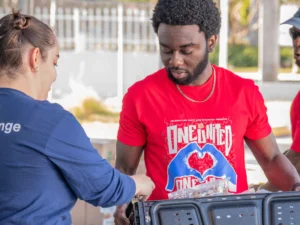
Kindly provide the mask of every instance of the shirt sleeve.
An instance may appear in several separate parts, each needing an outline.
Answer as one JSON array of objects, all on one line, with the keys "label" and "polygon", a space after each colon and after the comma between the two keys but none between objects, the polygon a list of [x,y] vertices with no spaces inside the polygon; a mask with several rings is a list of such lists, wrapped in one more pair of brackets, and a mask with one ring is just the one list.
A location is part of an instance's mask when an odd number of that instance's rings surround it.
[{"label": "shirt sleeve", "polygon": [[97,151],[92,145],[89,139],[81,126],[72,114],[67,114],[53,132],[48,141],[45,152],[47,156],[57,167],[61,172],[63,176],[74,193],[81,199],[86,201],[95,206],[109,207],[116,205],[120,205],[131,201],[135,194],[136,189],[135,184],[132,178],[126,175],[122,174],[111,166],[108,162],[99,155]]},{"label": "shirt sleeve", "polygon": [[296,124],[295,131],[292,144],[291,147],[292,150],[296,152],[299,152],[300,154],[300,119]]},{"label": "shirt sleeve", "polygon": [[253,91],[251,96],[252,98],[252,108],[249,109],[250,112],[249,121],[246,132],[245,136],[249,138],[249,139],[256,140],[262,139],[270,134],[272,130],[270,125],[269,125],[267,113],[267,109],[264,103],[264,100],[262,95],[259,91],[258,86],[254,85]]},{"label": "shirt sleeve", "polygon": [[126,145],[133,146],[144,146],[146,142],[146,136],[147,136],[145,128],[139,119],[139,115],[141,111],[142,104],[138,104],[134,97],[135,92],[131,89],[129,89],[129,90],[125,95],[123,99],[122,112],[121,110],[119,126],[118,135],[117,137],[119,141]]}]

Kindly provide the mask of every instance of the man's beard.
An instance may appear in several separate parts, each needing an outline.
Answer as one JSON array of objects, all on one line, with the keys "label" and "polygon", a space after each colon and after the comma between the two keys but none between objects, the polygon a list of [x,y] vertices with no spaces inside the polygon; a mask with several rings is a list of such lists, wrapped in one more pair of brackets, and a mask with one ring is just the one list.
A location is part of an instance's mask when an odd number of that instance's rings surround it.
[{"label": "man's beard", "polygon": [[[206,48],[205,54],[203,58],[199,63],[192,74],[185,70],[178,67],[171,67],[167,68],[168,74],[169,79],[173,81],[175,84],[182,85],[188,85],[197,80],[202,73],[204,71],[208,64],[208,60],[209,56],[208,48]],[[172,72],[177,72],[175,71],[185,72],[187,75],[187,77],[183,79],[176,79],[172,74]]]}]

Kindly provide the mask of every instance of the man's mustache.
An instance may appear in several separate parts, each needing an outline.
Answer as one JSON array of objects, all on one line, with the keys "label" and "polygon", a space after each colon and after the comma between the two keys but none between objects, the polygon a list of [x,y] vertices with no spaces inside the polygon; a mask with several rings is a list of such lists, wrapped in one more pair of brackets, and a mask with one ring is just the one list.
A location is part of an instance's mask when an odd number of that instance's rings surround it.
[{"label": "man's mustache", "polygon": [[180,73],[184,73],[189,72],[187,70],[179,67],[169,67],[168,70],[172,72]]}]

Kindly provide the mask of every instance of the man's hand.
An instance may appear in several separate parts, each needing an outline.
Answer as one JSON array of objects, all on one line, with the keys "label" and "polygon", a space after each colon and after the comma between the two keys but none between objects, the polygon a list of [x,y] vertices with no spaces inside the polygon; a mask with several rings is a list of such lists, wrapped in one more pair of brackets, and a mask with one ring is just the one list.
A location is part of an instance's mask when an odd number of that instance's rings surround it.
[{"label": "man's hand", "polygon": [[300,186],[298,186],[293,190],[296,191],[300,191]]},{"label": "man's hand", "polygon": [[130,221],[129,220],[126,216],[126,210],[128,206],[128,204],[124,204],[124,205],[117,206],[116,210],[113,216],[114,216],[114,221],[115,225],[130,225]]},{"label": "man's hand", "polygon": [[132,175],[131,178],[135,181],[136,187],[136,196],[141,196],[143,200],[147,200],[150,195],[155,187],[155,185],[151,179],[147,176],[143,174],[138,174],[136,175]]}]

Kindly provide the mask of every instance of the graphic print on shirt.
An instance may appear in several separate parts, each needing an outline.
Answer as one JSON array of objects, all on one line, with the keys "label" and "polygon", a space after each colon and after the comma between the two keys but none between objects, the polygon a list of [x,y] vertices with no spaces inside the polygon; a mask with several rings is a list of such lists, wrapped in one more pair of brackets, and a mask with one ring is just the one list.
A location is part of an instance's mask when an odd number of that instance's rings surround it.
[{"label": "graphic print on shirt", "polygon": [[235,156],[231,151],[233,136],[231,122],[228,118],[221,118],[219,119],[198,119],[180,120],[172,121],[167,127],[168,154],[174,156],[168,165],[167,180],[165,189],[170,192],[186,188],[189,188],[208,181],[212,179],[228,179],[229,183],[229,190],[236,193],[237,175],[232,164],[234,161]]}]

